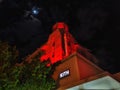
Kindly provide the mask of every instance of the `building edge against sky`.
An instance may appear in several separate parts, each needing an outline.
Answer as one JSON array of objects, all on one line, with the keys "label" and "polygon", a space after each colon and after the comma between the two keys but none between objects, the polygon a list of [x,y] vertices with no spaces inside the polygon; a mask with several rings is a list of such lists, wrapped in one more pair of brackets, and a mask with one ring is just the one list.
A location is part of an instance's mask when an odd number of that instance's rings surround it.
[{"label": "building edge against sky", "polygon": [[120,78],[120,72],[117,72],[119,73],[113,75],[108,72],[101,69],[92,62],[97,62],[97,59],[91,54],[90,54],[88,50],[77,43],[73,37],[69,32],[68,30],[68,26],[65,23],[61,22],[57,22],[53,27],[53,31],[49,36],[48,40],[44,45],[39,48],[29,56],[26,60],[30,62],[34,56],[35,57],[39,52],[43,51],[45,53],[40,58],[41,61],[50,60],[47,66],[53,65],[55,63],[61,61],[61,64],[57,66],[53,74],[53,78],[55,79],[58,84],[58,90],[71,90],[90,89],[111,89],[120,90],[120,82],[119,84]]},{"label": "building edge against sky", "polygon": [[[118,73],[114,75],[113,75],[108,72],[103,70],[81,55],[78,53],[76,52],[74,53],[65,59],[64,59],[63,63],[62,63],[58,66],[57,66],[55,71],[53,75],[53,79],[54,77],[57,82],[58,79],[58,86],[59,86],[57,90],[75,90],[86,89],[84,90],[91,89],[109,89],[120,90],[120,73]],[[60,74],[68,70],[69,70],[69,74],[65,75],[67,76],[63,75],[64,76],[66,77],[60,78]]]}]

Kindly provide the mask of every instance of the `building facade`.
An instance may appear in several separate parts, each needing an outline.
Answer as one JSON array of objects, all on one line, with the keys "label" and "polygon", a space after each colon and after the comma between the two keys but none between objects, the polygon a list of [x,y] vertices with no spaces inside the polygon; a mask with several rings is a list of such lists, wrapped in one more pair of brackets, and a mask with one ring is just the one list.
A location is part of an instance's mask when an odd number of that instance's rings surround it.
[{"label": "building facade", "polygon": [[119,84],[120,78],[120,73],[115,74],[113,75],[108,72],[103,70],[94,64],[95,63],[99,62],[98,61],[89,51],[89,50],[80,45],[76,42],[74,38],[69,32],[68,27],[65,23],[61,22],[57,22],[53,27],[53,31],[49,36],[48,40],[44,45],[39,48],[31,55],[26,60],[30,62],[31,59],[37,55],[37,53],[42,51],[43,53],[40,59],[41,62],[46,61],[48,61],[47,66],[53,65],[54,64],[58,62],[60,62],[62,63],[57,66],[56,66],[55,70],[52,76],[55,81],[56,79],[57,85],[58,83],[57,90],[71,90],[90,89],[109,89],[120,90],[120,82]]}]

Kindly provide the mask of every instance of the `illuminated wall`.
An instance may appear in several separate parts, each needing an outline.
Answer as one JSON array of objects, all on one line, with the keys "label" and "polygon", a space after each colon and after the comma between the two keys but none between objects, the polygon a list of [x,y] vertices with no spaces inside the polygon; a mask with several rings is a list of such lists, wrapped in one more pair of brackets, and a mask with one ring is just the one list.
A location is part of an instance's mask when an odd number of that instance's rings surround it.
[{"label": "illuminated wall", "polygon": [[50,62],[49,61],[48,65],[53,64],[64,59],[64,58],[68,56],[79,49],[77,48],[80,48],[80,45],[77,44],[72,36],[68,31],[68,27],[65,23],[59,22],[61,23],[56,23],[53,27],[53,32],[49,37],[47,43],[40,48],[44,53],[40,59],[42,61],[49,60]]},{"label": "illuminated wall", "polygon": [[120,90],[120,83],[111,77],[110,76],[106,76],[101,78],[85,83],[84,83],[80,85],[75,86],[71,88],[65,89],[68,90],[75,90],[86,89],[84,90],[90,89],[99,90],[97,89],[102,89],[107,90],[105,89],[110,90]]},{"label": "illuminated wall", "polygon": [[44,53],[40,58],[41,61],[47,61],[45,60],[49,61],[48,66],[62,60],[73,53],[77,51],[78,52],[85,57],[90,60],[94,62],[97,62],[96,58],[91,54],[87,51],[89,50],[85,48],[78,44],[73,37],[69,32],[68,30],[68,26],[64,23],[62,22],[58,22],[60,23],[56,23],[53,27],[53,31],[49,36],[48,41],[40,48]]}]

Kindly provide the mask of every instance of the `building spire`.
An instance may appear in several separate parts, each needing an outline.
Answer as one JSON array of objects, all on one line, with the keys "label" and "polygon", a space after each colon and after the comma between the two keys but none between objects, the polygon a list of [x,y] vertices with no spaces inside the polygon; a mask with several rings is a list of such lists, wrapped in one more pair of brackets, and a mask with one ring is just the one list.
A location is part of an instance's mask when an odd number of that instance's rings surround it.
[{"label": "building spire", "polygon": [[40,58],[41,61],[44,61],[49,60],[50,61],[49,64],[53,64],[64,59],[65,58],[75,52],[80,52],[82,54],[86,55],[86,57],[90,57],[91,58],[90,54],[89,54],[87,49],[82,47],[82,46],[77,43],[76,42],[74,38],[69,32],[67,24],[66,24],[63,22],[59,22],[55,24],[52,29],[53,29],[53,31],[49,36],[48,41],[40,48],[43,52],[44,50],[44,53]]}]

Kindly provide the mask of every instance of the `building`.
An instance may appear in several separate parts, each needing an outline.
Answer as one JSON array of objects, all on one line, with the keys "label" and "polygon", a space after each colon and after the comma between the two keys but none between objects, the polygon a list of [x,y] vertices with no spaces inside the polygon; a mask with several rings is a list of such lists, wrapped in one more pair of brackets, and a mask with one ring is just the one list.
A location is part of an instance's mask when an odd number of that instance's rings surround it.
[{"label": "building", "polygon": [[58,22],[60,23],[56,23],[53,27],[53,31],[49,36],[48,41],[31,55],[26,60],[30,62],[31,58],[35,57],[36,54],[41,51],[45,53],[40,57],[41,62],[42,61],[48,61],[47,66],[53,65],[54,64],[58,62],[62,62],[57,66],[56,66],[55,70],[52,76],[54,80],[58,83],[57,90],[71,90],[90,89],[109,89],[120,90],[120,82],[119,84],[120,78],[120,73],[115,74],[113,75],[108,72],[103,70],[94,64],[95,63],[99,62],[98,61],[89,51],[89,50],[78,44],[68,30],[68,26],[64,23],[62,22]]}]

